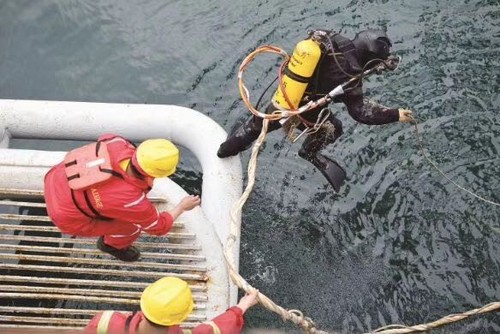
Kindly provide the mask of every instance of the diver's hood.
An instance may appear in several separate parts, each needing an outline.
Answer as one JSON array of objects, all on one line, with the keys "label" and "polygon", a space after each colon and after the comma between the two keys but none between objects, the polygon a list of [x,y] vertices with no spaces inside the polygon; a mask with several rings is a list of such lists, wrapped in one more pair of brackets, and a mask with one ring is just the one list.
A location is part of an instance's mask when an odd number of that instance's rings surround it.
[{"label": "diver's hood", "polygon": [[364,66],[370,61],[374,59],[380,59],[385,60],[389,57],[390,53],[390,48],[392,44],[389,38],[386,33],[382,30],[373,29],[370,29],[359,32],[352,41],[357,50],[360,60],[361,65]]}]

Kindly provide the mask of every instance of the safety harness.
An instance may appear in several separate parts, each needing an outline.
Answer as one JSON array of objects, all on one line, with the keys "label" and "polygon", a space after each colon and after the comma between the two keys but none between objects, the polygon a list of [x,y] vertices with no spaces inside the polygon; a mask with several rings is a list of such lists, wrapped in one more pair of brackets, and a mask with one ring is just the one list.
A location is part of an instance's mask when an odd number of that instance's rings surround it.
[{"label": "safety harness", "polygon": [[[315,30],[308,32],[308,34],[317,38],[321,41],[322,49],[322,56],[320,63],[325,61],[325,56],[331,56],[334,60],[339,70],[349,77],[354,77],[363,71],[358,61],[356,48],[351,40],[335,32],[326,30]],[[312,122],[306,119],[302,115],[297,115],[299,119],[306,127],[306,131],[300,134],[301,137],[305,133],[309,133],[316,132],[323,124],[327,119],[330,113],[329,109],[325,108],[318,114],[317,122]],[[344,70],[336,57],[344,57],[347,61],[346,67]],[[305,100],[313,98],[317,95],[317,92],[307,92],[303,98]],[[319,63],[313,77],[318,79],[318,72],[321,67]],[[295,140],[299,139],[297,136]]]},{"label": "safety harness", "polygon": [[[92,219],[97,219],[105,221],[110,221],[114,219],[101,214],[98,209],[92,203],[90,199],[90,192],[96,192],[95,187],[104,184],[114,177],[124,179],[123,175],[113,169],[107,146],[108,142],[118,137],[117,136],[98,141],[73,150],[67,153],[64,160],[64,165],[69,187],[70,187],[72,200],[76,208],[84,215]],[[81,191],[88,209],[84,210],[76,199],[75,191]],[[125,139],[124,140],[130,144],[135,147],[133,143]]]},{"label": "safety harness", "polygon": [[[357,55],[357,51],[352,41],[349,39],[337,33],[332,36],[328,36],[328,41],[333,44],[333,48],[331,48],[331,51],[338,50],[344,56],[348,63],[349,67],[348,72],[352,75],[356,75],[361,73],[362,69],[358,61]],[[335,54],[332,55],[335,56]]]}]

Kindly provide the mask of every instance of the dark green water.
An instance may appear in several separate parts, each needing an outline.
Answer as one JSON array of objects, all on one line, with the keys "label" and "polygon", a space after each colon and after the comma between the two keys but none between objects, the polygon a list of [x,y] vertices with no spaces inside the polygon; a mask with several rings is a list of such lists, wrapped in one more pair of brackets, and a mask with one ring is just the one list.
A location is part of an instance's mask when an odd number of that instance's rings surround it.
[{"label": "dark green water", "polygon": [[[500,79],[500,2],[496,0],[448,0],[312,1],[263,1],[150,0],[134,1],[102,0],[0,0],[0,98],[175,104],[198,109],[229,130],[234,122],[248,114],[238,96],[236,72],[243,58],[260,44],[276,44],[290,51],[310,28],[330,28],[351,36],[365,27],[385,27],[393,40],[394,48],[405,60],[399,72],[369,79],[365,93],[386,105],[411,107],[419,121],[426,149],[448,176],[482,196],[500,202]],[[348,332],[363,332],[391,323],[418,324],[500,300],[500,209],[471,197],[440,176],[418,153],[414,133],[410,125],[368,126],[357,124],[348,116],[343,105],[334,107],[344,126],[344,136],[325,151],[347,168],[349,179],[341,194],[335,196],[321,174],[297,156],[298,144],[290,145],[278,131],[270,135],[260,156],[257,183],[244,212],[240,271],[257,287],[285,307],[300,309],[315,320],[319,328]],[[276,75],[276,58],[263,56],[244,77],[254,99]],[[437,331],[441,333],[500,333],[499,314],[483,316]],[[282,323],[279,317],[264,310],[254,310],[247,315],[247,326],[295,329]],[[179,182],[197,189],[199,170],[183,161]],[[242,157],[245,165],[249,155],[247,151]]]}]

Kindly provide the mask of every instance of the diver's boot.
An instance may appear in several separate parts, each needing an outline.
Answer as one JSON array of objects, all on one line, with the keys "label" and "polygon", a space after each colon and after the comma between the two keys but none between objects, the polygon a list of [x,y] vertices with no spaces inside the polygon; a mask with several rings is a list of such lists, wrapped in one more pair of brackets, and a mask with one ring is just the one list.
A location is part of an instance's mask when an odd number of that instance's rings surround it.
[{"label": "diver's boot", "polygon": [[335,161],[319,153],[313,153],[307,152],[303,147],[299,151],[299,156],[306,160],[310,162],[320,171],[334,188],[335,192],[339,192],[341,187],[344,183],[346,178],[346,173],[344,169]]},{"label": "diver's boot", "polygon": [[252,142],[256,140],[260,134],[260,130],[256,124],[254,123],[252,118],[246,122],[241,124],[235,131],[232,131],[230,135],[225,142],[220,145],[217,155],[220,158],[224,158],[236,155],[241,152],[247,149],[251,146]]},{"label": "diver's boot", "polygon": [[105,244],[103,237],[100,237],[97,242],[97,248],[104,252],[105,252],[123,261],[130,262],[137,261],[140,257],[140,251],[136,248],[134,246],[130,246],[126,248],[122,249],[118,249],[111,246]]},{"label": "diver's boot", "polygon": [[318,153],[313,160],[309,160],[316,166],[334,188],[335,192],[339,192],[346,179],[346,173],[344,169],[335,161],[319,153]]}]

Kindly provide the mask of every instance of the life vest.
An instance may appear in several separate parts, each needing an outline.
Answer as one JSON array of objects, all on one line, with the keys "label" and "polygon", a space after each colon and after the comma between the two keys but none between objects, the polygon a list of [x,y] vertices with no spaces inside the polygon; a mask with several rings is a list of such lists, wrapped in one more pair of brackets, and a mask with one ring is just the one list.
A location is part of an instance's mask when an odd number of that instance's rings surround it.
[{"label": "life vest", "polygon": [[69,187],[74,190],[85,190],[103,183],[109,180],[111,177],[121,175],[112,169],[110,158],[106,143],[105,141],[97,141],[99,142],[89,144],[73,150],[67,153],[64,159],[65,169]]},{"label": "life vest", "polygon": [[[97,334],[108,334],[108,330],[111,319],[115,311],[104,311],[102,314],[100,319],[97,325]],[[133,318],[137,312],[133,312],[133,313],[129,315],[126,319],[123,334],[128,334],[130,330],[130,324]],[[212,321],[210,321],[203,324],[211,326],[214,334],[221,334],[219,327]],[[190,334],[193,332],[188,329],[182,329],[183,334]],[[166,326],[166,333],[168,332],[168,328]]]},{"label": "life vest", "polygon": [[[95,187],[103,184],[108,181],[113,177],[124,178],[121,174],[113,169],[112,164],[106,142],[112,140],[117,137],[112,137],[89,144],[73,150],[67,153],[64,160],[65,171],[70,189],[73,202],[77,209],[83,214],[89,218],[109,221],[114,220],[100,214],[99,209],[93,206],[90,200],[89,192],[95,191]],[[82,191],[88,210],[84,210],[75,198],[75,191]],[[129,142],[131,145],[135,146],[133,143]]]}]

